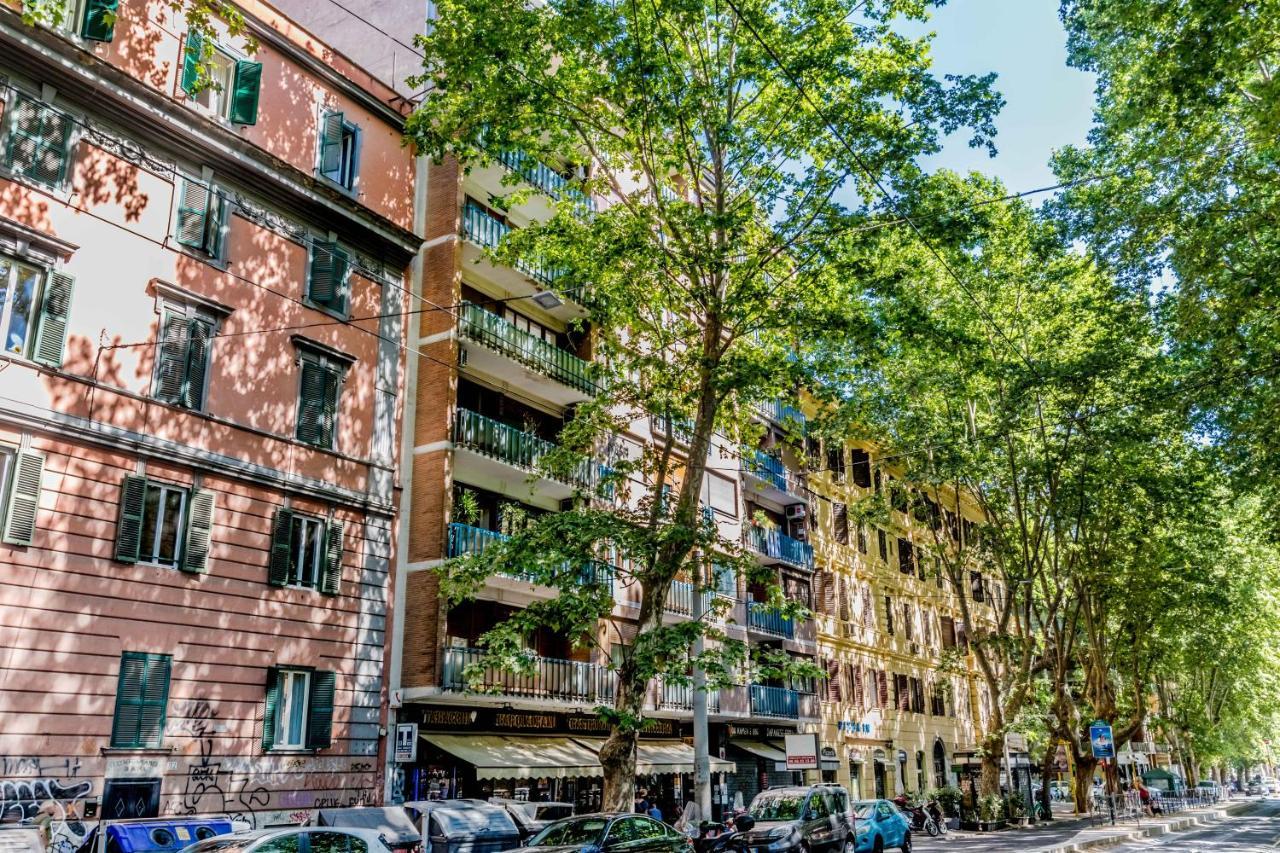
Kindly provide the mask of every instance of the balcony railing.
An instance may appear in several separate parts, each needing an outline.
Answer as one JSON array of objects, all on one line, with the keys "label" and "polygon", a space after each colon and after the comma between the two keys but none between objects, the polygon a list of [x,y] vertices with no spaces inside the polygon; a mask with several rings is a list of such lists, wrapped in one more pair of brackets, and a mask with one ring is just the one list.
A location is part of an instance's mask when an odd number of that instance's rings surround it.
[{"label": "balcony railing", "polygon": [[[496,420],[466,409],[458,409],[453,438],[455,444],[531,472],[536,471],[541,461],[558,448],[555,444]],[[570,470],[558,472],[550,476],[558,481],[587,490],[596,490],[609,470],[596,461],[583,457]],[[606,495],[613,490],[605,489]]]},{"label": "balcony railing", "polygon": [[789,420],[794,421],[797,425],[804,426],[806,422],[806,417],[798,408],[779,399],[758,403],[758,409],[762,415],[779,423],[784,423]]},{"label": "balcony railing", "polygon": [[594,200],[569,184],[566,178],[541,161],[523,151],[511,150],[498,153],[497,160],[508,169],[553,199],[570,203],[579,214],[594,212],[596,208]]},{"label": "balcony railing", "polygon": [[[491,544],[509,539],[506,535],[493,531],[454,521],[448,527],[447,556],[451,558],[482,551]],[[605,584],[612,593],[616,574],[613,566],[601,561],[591,560],[581,566],[578,575],[579,581],[584,584]],[[499,569],[498,574],[508,577],[533,583],[538,581],[531,574],[514,570],[506,571]]]},{"label": "balcony railing", "polygon": [[[692,710],[695,690],[691,684],[676,684],[668,682],[664,679],[659,681],[659,705],[662,710]],[[706,690],[708,712],[717,714],[720,710],[719,692],[715,690]]]},{"label": "balcony railing", "polygon": [[743,470],[768,483],[781,492],[788,492],[788,480],[786,468],[781,459],[761,450],[755,450],[754,452],[742,454],[741,463]]},{"label": "balcony railing", "polygon": [[751,714],[755,716],[796,719],[799,715],[799,693],[794,689],[753,684],[749,686]]},{"label": "balcony railing", "polygon": [[507,320],[472,303],[463,303],[459,317],[459,331],[462,336],[508,356],[521,363],[563,384],[593,396],[598,392],[598,387],[592,376],[592,365],[583,359],[519,328]]},{"label": "balcony railing", "polygon": [[[501,242],[513,229],[490,214],[479,205],[469,200],[464,205],[463,220],[463,227],[466,238],[479,245],[491,250],[497,248]],[[541,259],[521,259],[515,263],[515,268],[532,279],[546,286],[552,286],[564,273],[563,269],[553,267]]]},{"label": "balcony railing", "polygon": [[[693,614],[694,588],[692,583],[685,581],[675,580],[671,582],[665,605],[665,610],[670,613],[689,616]],[[715,596],[714,592],[707,590],[702,593],[702,607],[701,612],[706,613],[710,608]]]},{"label": "balcony railing", "polygon": [[780,612],[763,602],[748,602],[747,609],[747,619],[749,628],[787,639],[795,639],[795,627],[793,619],[783,616]]},{"label": "balcony railing", "polygon": [[449,647],[444,649],[442,671],[442,689],[449,692],[486,692],[505,695],[573,702],[607,701],[612,696],[615,675],[605,667],[589,663],[536,656],[531,657],[532,671],[519,673],[495,668],[485,668],[474,682],[467,678],[467,668],[480,664],[484,657],[484,651],[479,649]]},{"label": "balcony railing", "polygon": [[811,545],[788,536],[775,529],[769,529],[753,525],[747,528],[748,545],[755,553],[774,559],[782,561],[799,568],[813,570],[814,564],[813,549]]}]

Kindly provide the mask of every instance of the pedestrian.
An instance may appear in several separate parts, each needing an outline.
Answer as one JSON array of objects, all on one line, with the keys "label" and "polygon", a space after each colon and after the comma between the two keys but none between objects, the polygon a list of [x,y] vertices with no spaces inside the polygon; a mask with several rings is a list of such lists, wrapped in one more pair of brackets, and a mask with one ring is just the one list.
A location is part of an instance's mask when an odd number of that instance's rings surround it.
[{"label": "pedestrian", "polygon": [[648,810],[648,816],[658,821],[663,821],[663,815],[661,810],[655,801]]},{"label": "pedestrian", "polygon": [[1139,778],[1135,780],[1134,784],[1138,792],[1143,812],[1149,816],[1154,816],[1155,812],[1150,791],[1145,785],[1142,780]]},{"label": "pedestrian", "polygon": [[686,798],[686,801],[674,827],[680,832],[691,839],[699,838],[700,830],[702,820],[699,806],[693,798]]}]

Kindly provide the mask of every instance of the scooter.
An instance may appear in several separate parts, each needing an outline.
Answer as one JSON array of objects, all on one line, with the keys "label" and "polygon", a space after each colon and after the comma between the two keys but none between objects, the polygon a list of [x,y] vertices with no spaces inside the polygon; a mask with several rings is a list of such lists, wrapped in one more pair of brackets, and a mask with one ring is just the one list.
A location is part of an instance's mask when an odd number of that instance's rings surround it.
[{"label": "scooter", "polygon": [[694,840],[695,853],[748,853],[744,836],[754,828],[754,820],[750,814],[743,813],[735,817],[728,817],[725,823],[705,822],[701,824],[698,838]]},{"label": "scooter", "polygon": [[910,820],[912,831],[924,831],[931,837],[936,837],[948,831],[946,821],[936,800],[930,800],[923,806],[911,805],[904,796],[899,796],[892,801]]}]

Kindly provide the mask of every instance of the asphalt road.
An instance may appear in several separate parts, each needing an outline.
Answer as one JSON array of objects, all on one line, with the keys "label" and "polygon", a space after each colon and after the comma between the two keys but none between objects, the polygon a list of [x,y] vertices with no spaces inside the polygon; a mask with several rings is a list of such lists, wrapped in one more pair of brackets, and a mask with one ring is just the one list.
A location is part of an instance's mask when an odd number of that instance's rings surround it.
[{"label": "asphalt road", "polygon": [[1274,853],[1280,843],[1280,799],[1271,798],[1259,801],[1245,810],[1205,828],[1189,830],[1142,842],[1135,842],[1109,849],[1126,853],[1264,853]]}]

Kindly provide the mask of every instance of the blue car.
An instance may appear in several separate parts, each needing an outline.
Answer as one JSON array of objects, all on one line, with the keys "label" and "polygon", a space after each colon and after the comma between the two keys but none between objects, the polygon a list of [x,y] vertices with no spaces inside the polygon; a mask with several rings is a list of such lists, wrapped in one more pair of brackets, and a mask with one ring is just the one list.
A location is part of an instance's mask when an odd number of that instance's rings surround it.
[{"label": "blue car", "polygon": [[911,853],[912,847],[910,825],[906,816],[889,801],[881,799],[854,802],[853,809],[856,818],[855,837],[855,850],[859,853],[866,851],[878,853],[890,848],[900,848],[903,853]]}]

